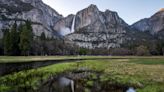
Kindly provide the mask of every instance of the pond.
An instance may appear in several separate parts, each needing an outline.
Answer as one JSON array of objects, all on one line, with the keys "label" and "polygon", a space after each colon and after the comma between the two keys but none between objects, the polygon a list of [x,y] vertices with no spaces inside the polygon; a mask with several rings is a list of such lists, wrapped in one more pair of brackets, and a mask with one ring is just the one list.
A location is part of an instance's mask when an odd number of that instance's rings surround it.
[{"label": "pond", "polygon": [[62,60],[52,60],[38,61],[23,62],[6,63],[0,63],[0,76],[1,76],[13,73],[14,72],[18,72],[23,70],[34,69],[41,67],[50,65],[59,63],[70,62],[74,62],[78,60],[84,60],[82,59],[64,59]]},{"label": "pond", "polygon": [[[51,76],[42,83],[43,82],[38,82],[39,86],[37,87],[37,92],[136,92],[135,89],[137,88],[129,85],[116,83],[113,83],[109,81],[101,81],[102,74],[103,75],[104,75],[102,71],[96,71],[87,67],[83,66],[79,66],[80,63],[84,63],[79,61],[81,61],[82,60],[78,60],[74,59],[76,60],[62,60],[54,61],[56,60],[50,61],[41,61],[35,62],[17,63],[10,63],[5,66],[2,65],[6,65],[4,64],[0,64],[1,67],[0,70],[7,70],[6,72],[0,73],[2,74],[15,72],[23,70],[36,68],[44,66],[58,63],[71,62],[78,62],[77,65],[78,68],[75,70],[67,71],[57,74]],[[25,92],[36,92],[36,91],[31,91],[28,87],[29,91],[28,90]],[[24,89],[25,88],[21,89],[24,90]],[[15,92],[14,90],[13,92]]]},{"label": "pond", "polygon": [[[133,87],[129,87],[125,85],[114,84],[110,84],[101,82],[99,78],[98,77],[102,76],[101,75],[101,74],[92,70],[84,69],[86,68],[80,68],[83,70],[77,70],[73,72],[67,72],[63,74],[56,76],[50,79],[44,84],[41,86],[39,92],[136,92],[134,88]],[[89,75],[92,75],[95,74],[97,78],[93,79],[90,79]]]}]

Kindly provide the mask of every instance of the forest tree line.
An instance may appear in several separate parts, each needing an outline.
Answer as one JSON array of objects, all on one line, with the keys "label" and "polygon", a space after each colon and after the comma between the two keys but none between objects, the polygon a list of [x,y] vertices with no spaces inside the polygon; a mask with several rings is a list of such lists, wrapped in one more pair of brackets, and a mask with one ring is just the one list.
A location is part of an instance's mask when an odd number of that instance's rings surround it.
[{"label": "forest tree line", "polygon": [[20,56],[39,55],[75,55],[79,52],[76,51],[79,49],[75,49],[78,47],[72,45],[66,44],[64,40],[63,39],[59,39],[47,38],[44,32],[41,33],[41,36],[36,36],[33,34],[32,25],[31,27],[32,23],[29,21],[25,21],[25,23],[23,23],[18,26],[16,22],[12,25],[11,29],[3,29],[3,37],[4,38],[0,39],[0,55],[13,56]]},{"label": "forest tree line", "polygon": [[18,27],[16,22],[12,25],[11,29],[4,29],[3,32],[2,44],[3,50],[3,54],[6,55],[28,55],[30,54],[30,50],[32,46],[31,47],[33,40],[33,35],[32,30],[31,23],[30,21],[26,21],[25,24],[20,24]]},{"label": "forest tree line", "polygon": [[29,21],[25,21],[25,23],[23,23],[18,26],[16,22],[12,25],[11,29],[4,29],[3,32],[3,37],[0,41],[0,55],[13,56],[18,56],[23,55],[21,56],[38,55],[121,55],[135,55],[139,56],[152,55],[164,55],[164,42],[159,40],[160,41],[157,41],[152,44],[143,44],[126,46],[122,46],[122,48],[116,48],[110,49],[102,48],[92,49],[80,48],[74,44],[72,44],[66,43],[64,39],[61,39],[47,38],[44,32],[41,33],[41,36],[34,36],[32,28],[32,23]]}]

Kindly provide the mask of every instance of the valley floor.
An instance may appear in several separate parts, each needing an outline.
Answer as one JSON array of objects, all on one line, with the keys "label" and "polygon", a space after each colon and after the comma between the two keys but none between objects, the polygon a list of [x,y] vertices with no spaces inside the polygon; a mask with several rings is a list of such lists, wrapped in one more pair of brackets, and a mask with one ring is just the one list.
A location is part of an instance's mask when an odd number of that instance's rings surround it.
[{"label": "valley floor", "polygon": [[[116,90],[118,91],[109,91],[111,92],[127,92],[121,88],[132,87],[138,92],[164,92],[164,57],[143,57],[131,56],[133,57],[127,56],[77,56],[79,57],[73,56],[45,56],[41,57],[37,56],[38,57],[0,57],[0,62],[2,63],[23,62],[35,61],[46,60],[67,59],[83,59],[85,58],[87,60],[77,60],[77,62],[68,62],[50,65],[45,67],[41,67],[37,69],[26,70],[10,74],[3,76],[0,77],[0,92],[6,92],[10,91],[19,92],[44,92],[40,89],[44,88],[44,85],[50,81],[53,83],[52,81],[58,76],[63,76],[71,79],[75,81],[76,85],[74,90],[79,90],[78,86],[82,86],[82,90],[77,92],[110,92],[108,91],[111,90]],[[93,91],[92,89],[94,88],[98,88],[97,91]],[[75,75],[73,76],[79,75],[75,78],[76,77],[71,77],[71,75]],[[48,91],[43,91],[46,92],[50,92]]]}]

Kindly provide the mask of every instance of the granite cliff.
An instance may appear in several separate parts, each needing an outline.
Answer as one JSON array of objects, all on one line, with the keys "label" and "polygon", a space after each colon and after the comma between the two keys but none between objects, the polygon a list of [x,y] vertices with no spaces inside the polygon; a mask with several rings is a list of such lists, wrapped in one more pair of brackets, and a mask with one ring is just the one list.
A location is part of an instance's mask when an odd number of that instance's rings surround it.
[{"label": "granite cliff", "polygon": [[[26,20],[28,20],[32,21],[32,25],[33,31],[36,36],[41,36],[39,35],[43,32],[45,33],[47,37],[54,37],[55,35],[55,33],[52,27],[53,27],[56,22],[61,18],[63,17],[59,14],[53,9],[47,5],[42,2],[42,0],[0,0],[0,29],[3,29],[10,28],[11,25],[16,21],[18,25]],[[2,30],[0,33],[2,38]]]},{"label": "granite cliff", "polygon": [[[100,11],[97,7],[96,5],[90,5],[90,6],[80,11],[75,15],[71,15],[58,21],[54,28],[56,29],[54,30],[60,30],[60,31],[62,34],[64,33],[67,35],[63,35],[67,41],[73,43],[74,43],[81,47],[90,49],[101,48],[111,48],[120,47],[121,44],[125,42],[128,38],[126,34],[127,30],[129,27],[129,25],[122,20],[118,15],[117,13],[113,11],[107,10],[104,12]],[[66,30],[63,30],[64,28]],[[59,29],[63,29],[61,30]]]}]

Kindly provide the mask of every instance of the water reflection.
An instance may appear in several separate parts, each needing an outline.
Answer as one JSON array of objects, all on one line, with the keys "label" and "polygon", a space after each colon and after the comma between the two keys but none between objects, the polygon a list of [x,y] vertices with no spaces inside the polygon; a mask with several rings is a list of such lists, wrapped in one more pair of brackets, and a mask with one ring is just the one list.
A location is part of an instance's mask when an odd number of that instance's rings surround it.
[{"label": "water reflection", "polygon": [[74,81],[70,79],[63,77],[62,76],[59,80],[59,85],[62,87],[70,86],[71,90],[71,92],[74,92]]},{"label": "water reflection", "polygon": [[126,92],[136,92],[134,88],[130,87]]},{"label": "water reflection", "polygon": [[[89,77],[83,75],[87,75],[87,74],[86,70],[83,74],[82,70],[81,72],[75,72],[59,75],[61,76],[56,76],[56,77],[47,81],[41,88],[39,92],[86,92],[87,89],[87,92],[136,92],[136,90],[132,87],[129,88],[129,87],[125,85],[113,84],[113,83],[111,84],[107,82],[101,82],[99,78],[101,77],[95,75],[95,78],[97,78],[93,80],[89,79],[91,80],[88,79]],[[90,73],[91,74],[94,74],[92,73],[91,72],[90,70]],[[89,76],[89,73],[88,74]]]}]

